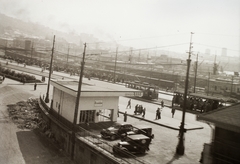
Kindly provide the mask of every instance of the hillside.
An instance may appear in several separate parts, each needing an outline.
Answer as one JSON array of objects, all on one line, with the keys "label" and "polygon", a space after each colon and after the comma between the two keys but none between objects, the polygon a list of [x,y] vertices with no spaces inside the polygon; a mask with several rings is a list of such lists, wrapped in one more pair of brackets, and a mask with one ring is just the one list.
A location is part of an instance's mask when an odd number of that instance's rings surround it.
[{"label": "hillside", "polygon": [[20,34],[22,36],[26,37],[33,36],[31,37],[35,36],[46,39],[51,40],[52,40],[54,34],[58,37],[58,41],[59,39],[78,44],[80,43],[80,36],[72,33],[67,33],[55,30],[45,26],[35,23],[29,22],[25,22],[21,20],[10,17],[0,13],[0,22],[4,22],[0,24],[0,36],[4,36],[8,35],[12,37],[12,36],[16,36],[16,33]]}]

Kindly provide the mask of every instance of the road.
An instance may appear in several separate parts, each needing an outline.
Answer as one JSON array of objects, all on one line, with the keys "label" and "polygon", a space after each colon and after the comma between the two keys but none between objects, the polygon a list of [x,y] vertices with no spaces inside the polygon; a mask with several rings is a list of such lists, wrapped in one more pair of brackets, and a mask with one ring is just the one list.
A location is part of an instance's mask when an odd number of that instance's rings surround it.
[{"label": "road", "polygon": [[0,127],[1,131],[0,140],[0,164],[44,164],[48,163],[55,164],[72,164],[73,162],[66,156],[54,145],[43,135],[36,130],[32,131],[18,129],[17,127],[8,116],[7,105],[14,104],[20,101],[25,101],[31,98],[37,98],[42,93],[46,91],[46,85],[39,85],[36,91],[33,90],[33,84],[26,84],[24,85],[18,82],[6,78],[2,85],[0,83]]}]

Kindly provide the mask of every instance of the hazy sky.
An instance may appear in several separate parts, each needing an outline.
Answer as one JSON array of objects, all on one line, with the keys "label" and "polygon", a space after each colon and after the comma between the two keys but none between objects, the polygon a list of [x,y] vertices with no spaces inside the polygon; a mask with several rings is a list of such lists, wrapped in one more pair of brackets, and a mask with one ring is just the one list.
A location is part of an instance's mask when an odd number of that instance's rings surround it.
[{"label": "hazy sky", "polygon": [[110,41],[116,40],[117,43],[138,48],[154,47],[158,46],[170,51],[177,51],[184,54],[189,49],[190,35],[190,31],[195,33],[192,38],[193,46],[193,51],[198,52],[205,52],[206,49],[211,49],[211,54],[221,55],[222,48],[228,48],[227,54],[230,56],[239,56],[240,42],[240,0],[0,0],[0,12],[7,15],[27,21],[33,21],[55,29],[68,32],[73,31],[77,33],[90,33],[102,40],[102,39]]}]

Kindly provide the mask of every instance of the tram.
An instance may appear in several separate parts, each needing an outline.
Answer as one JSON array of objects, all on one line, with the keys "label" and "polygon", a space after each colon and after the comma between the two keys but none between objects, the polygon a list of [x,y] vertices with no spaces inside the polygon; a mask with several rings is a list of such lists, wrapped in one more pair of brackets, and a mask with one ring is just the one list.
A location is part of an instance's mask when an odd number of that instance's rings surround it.
[{"label": "tram", "polygon": [[[209,96],[201,94],[194,93],[190,93],[187,95],[186,106],[186,110],[190,111],[194,111],[202,113],[208,112],[223,107],[223,99],[211,96]],[[184,98],[184,93],[180,91],[175,91],[174,94],[172,102],[172,108],[175,109],[181,109],[183,108]]]},{"label": "tram", "polygon": [[141,83],[140,81],[127,81],[126,83],[125,81],[125,86],[129,88],[131,88],[141,90],[143,91],[143,95],[142,98],[150,100],[158,99],[158,94],[159,90],[157,86],[151,85],[150,84],[145,82]]}]

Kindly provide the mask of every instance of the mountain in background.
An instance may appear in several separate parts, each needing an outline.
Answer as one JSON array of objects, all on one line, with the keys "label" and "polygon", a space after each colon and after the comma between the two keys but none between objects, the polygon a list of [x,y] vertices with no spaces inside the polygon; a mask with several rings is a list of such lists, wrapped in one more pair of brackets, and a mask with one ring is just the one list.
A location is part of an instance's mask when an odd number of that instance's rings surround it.
[{"label": "mountain in background", "polygon": [[95,41],[93,40],[99,41],[91,35],[85,34],[83,34],[84,38],[83,38],[75,33],[74,32],[68,33],[63,32],[55,30],[37,23],[27,22],[11,17],[5,15],[0,13],[0,21],[2,22],[0,25],[0,36],[4,36],[6,37],[7,35],[12,37],[18,35],[25,37],[37,37],[48,40],[52,40],[53,39],[53,35],[56,35],[57,40],[63,40],[69,43],[74,43],[78,45],[81,43],[82,39],[87,40],[88,40]]}]

